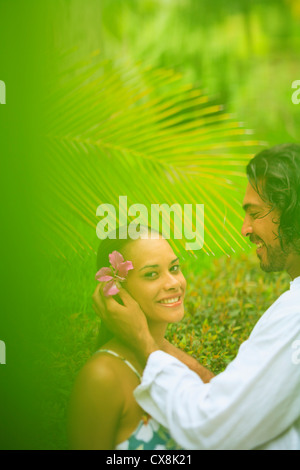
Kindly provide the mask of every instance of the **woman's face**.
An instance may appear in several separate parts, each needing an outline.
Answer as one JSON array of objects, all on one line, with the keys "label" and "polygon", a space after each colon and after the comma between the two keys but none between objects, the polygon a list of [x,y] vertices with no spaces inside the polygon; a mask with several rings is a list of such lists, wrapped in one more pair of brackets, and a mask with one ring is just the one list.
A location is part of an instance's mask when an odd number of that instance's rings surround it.
[{"label": "woman's face", "polygon": [[186,286],[186,281],[180,269],[179,260],[166,240],[162,238],[154,239],[139,239],[127,245],[123,251],[124,258],[133,262],[134,269],[128,272],[125,287],[138,303],[149,320],[156,322],[175,322],[181,320],[184,314],[184,298]]}]

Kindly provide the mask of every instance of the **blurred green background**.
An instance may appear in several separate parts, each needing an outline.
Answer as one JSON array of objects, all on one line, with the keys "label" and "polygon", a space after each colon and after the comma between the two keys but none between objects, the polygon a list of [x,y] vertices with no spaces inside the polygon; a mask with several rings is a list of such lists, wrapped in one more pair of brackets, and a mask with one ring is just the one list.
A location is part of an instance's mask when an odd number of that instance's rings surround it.
[{"label": "blurred green background", "polygon": [[230,0],[217,0],[213,2],[206,0],[128,0],[90,0],[84,4],[81,0],[59,1],[63,10],[53,32],[53,40],[58,49],[79,48],[78,56],[85,59],[89,53],[99,50],[102,56],[109,59],[127,59],[134,62],[140,61],[147,65],[174,69],[181,74],[184,81],[206,90],[209,94],[218,96],[218,100],[256,132],[260,139],[271,142],[297,140],[299,111],[291,102],[291,84],[299,75],[299,31],[300,9],[298,0]]},{"label": "blurred green background", "polygon": [[168,336],[176,345],[189,350],[216,373],[224,369],[265,309],[289,283],[285,276],[266,276],[259,271],[256,259],[238,234],[242,216],[240,204],[245,185],[244,170],[249,157],[262,147],[284,142],[299,142],[300,106],[292,104],[292,82],[299,79],[300,9],[298,0],[214,0],[91,0],[15,1],[1,0],[0,77],[7,84],[7,104],[0,107],[0,143],[2,170],[2,274],[3,300],[1,312],[0,337],[7,344],[7,364],[0,367],[1,389],[1,448],[67,448],[66,423],[68,398],[76,373],[93,351],[98,327],[91,305],[91,295],[95,286],[95,253],[99,241],[96,236],[96,207],[103,202],[116,203],[118,195],[128,194],[130,203],[164,202],[163,195],[168,195],[167,202],[206,203],[208,235],[206,251],[185,259],[184,271],[188,281],[190,298],[183,325],[169,327]]}]

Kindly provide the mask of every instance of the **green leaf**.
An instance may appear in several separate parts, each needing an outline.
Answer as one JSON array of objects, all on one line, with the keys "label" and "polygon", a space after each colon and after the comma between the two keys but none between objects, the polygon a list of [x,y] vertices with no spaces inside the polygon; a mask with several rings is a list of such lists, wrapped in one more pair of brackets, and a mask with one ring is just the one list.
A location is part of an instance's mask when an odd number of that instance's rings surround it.
[{"label": "green leaf", "polygon": [[[144,204],[148,210],[150,226],[150,210],[152,204],[179,204],[183,210],[185,204],[192,204],[192,230],[200,228],[196,219],[196,204],[204,204],[204,243],[202,251],[208,255],[227,254],[246,249],[248,245],[240,233],[242,219],[241,202],[246,180],[244,166],[260,143],[250,139],[247,131],[223,111],[223,106],[213,102],[198,89],[181,83],[181,77],[172,70],[154,69],[138,64],[116,64],[111,61],[104,61],[98,56],[90,59],[90,63],[75,63],[53,81],[52,93],[49,97],[47,123],[45,171],[47,175],[49,198],[44,207],[44,217],[47,224],[47,236],[57,256],[68,256],[70,249],[78,253],[88,250],[95,250],[97,245],[96,226],[99,220],[96,216],[96,208],[103,203],[113,204],[118,211],[119,196],[127,196],[129,206],[135,203]],[[175,249],[186,255],[186,239],[172,240]],[[188,252],[193,256],[199,256],[200,249]]]}]

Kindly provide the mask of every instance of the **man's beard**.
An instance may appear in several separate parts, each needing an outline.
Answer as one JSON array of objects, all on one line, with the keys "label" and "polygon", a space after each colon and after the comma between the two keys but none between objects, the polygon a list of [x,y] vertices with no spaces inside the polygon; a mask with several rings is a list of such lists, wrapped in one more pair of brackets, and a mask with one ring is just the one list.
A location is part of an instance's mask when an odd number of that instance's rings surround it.
[{"label": "man's beard", "polygon": [[281,272],[285,270],[288,255],[288,251],[284,251],[280,246],[274,247],[265,245],[264,247],[265,251],[264,256],[258,256],[260,260],[260,265],[261,269],[265,272]]}]

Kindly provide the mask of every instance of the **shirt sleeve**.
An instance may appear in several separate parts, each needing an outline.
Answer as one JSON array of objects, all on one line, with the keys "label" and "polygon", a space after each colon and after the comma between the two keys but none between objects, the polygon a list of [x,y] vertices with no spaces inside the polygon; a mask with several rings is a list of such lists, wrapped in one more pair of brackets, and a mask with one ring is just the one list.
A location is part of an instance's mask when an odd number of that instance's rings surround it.
[{"label": "shirt sleeve", "polygon": [[198,376],[178,360],[161,351],[156,351],[150,355],[141,384],[135,391],[135,397],[139,404],[164,426],[168,428],[173,438],[185,449],[254,449],[274,439],[290,427],[300,415],[300,367],[293,359],[293,344],[300,339],[300,310],[296,312],[273,316],[256,327],[249,339],[242,344],[236,357],[222,373],[212,379],[210,383],[204,384]]}]

